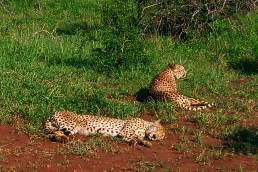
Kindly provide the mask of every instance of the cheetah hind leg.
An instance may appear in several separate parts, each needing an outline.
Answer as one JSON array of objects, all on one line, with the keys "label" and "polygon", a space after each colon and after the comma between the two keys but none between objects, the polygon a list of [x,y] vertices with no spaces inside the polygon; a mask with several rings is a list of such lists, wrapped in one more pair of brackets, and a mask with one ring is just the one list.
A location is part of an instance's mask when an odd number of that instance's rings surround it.
[{"label": "cheetah hind leg", "polygon": [[53,134],[49,134],[48,136],[51,141],[56,142],[63,143],[67,143],[69,139],[69,137],[65,135],[66,134],[62,131],[58,130],[59,131],[55,131]]}]

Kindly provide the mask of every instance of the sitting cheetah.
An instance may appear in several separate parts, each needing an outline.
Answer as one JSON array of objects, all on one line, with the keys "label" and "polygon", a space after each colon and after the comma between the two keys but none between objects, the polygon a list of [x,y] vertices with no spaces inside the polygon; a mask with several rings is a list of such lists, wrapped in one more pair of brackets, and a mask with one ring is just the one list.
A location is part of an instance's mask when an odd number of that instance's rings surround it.
[{"label": "sitting cheetah", "polygon": [[213,106],[207,102],[198,100],[181,95],[177,92],[176,83],[176,78],[178,79],[183,78],[186,76],[186,72],[183,66],[178,64],[169,64],[167,67],[156,76],[154,78],[151,82],[149,90],[150,95],[155,99],[168,100],[174,101],[176,103],[181,107],[186,109],[188,110],[192,110],[194,111],[204,109],[208,107],[209,107]]},{"label": "sitting cheetah", "polygon": [[86,136],[92,134],[100,133],[104,135],[115,136],[121,136],[125,141],[129,142],[133,142],[135,144],[140,143],[146,146],[151,146],[151,143],[146,140],[162,140],[165,135],[165,131],[159,121],[153,122],[149,122],[139,118],[133,118],[126,120],[117,119],[113,118],[97,116],[85,115],[76,115],[75,113],[66,111],[57,112],[45,122],[44,126],[49,135],[49,139],[59,142],[68,142],[68,136],[78,133]]}]

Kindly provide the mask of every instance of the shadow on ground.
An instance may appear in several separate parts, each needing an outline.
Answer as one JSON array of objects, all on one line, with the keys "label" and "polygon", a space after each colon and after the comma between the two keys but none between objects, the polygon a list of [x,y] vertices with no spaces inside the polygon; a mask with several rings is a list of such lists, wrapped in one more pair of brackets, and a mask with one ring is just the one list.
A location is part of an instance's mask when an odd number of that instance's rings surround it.
[{"label": "shadow on ground", "polygon": [[232,68],[239,71],[244,74],[250,75],[251,74],[258,74],[258,59],[242,59],[237,62],[232,64],[231,65]]},{"label": "shadow on ground", "polygon": [[60,57],[56,57],[54,58],[50,58],[52,59],[48,61],[48,64],[53,65],[59,65],[68,66],[76,68],[81,68],[94,69],[93,67],[94,65],[93,61],[91,59],[87,57],[74,57],[63,59]]},{"label": "shadow on ground", "polygon": [[258,151],[258,128],[239,128],[236,130],[230,135],[226,138],[226,144],[225,142],[226,149],[229,149],[235,152],[238,152],[246,154],[256,154]]},{"label": "shadow on ground", "polygon": [[149,93],[149,89],[145,87],[146,88],[142,88],[134,95],[136,96],[136,100],[140,102],[147,102],[148,101],[150,97]]},{"label": "shadow on ground", "polygon": [[81,33],[83,35],[87,35],[90,39],[91,40],[95,40],[95,39],[92,32],[98,29],[99,29],[100,26],[94,25],[89,25],[88,23],[81,21],[76,21],[74,22],[64,23],[60,24],[60,26],[56,28],[56,33],[58,36],[67,35],[76,35],[77,33]]}]

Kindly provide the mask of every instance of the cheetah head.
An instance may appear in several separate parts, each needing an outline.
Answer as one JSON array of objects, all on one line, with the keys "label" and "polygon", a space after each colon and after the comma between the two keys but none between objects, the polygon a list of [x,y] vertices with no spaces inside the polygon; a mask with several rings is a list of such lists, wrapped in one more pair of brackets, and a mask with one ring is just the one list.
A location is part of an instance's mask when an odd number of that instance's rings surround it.
[{"label": "cheetah head", "polygon": [[186,72],[183,66],[179,64],[169,64],[168,67],[173,71],[174,75],[177,79],[185,78],[186,74]]},{"label": "cheetah head", "polygon": [[154,123],[150,125],[145,132],[145,136],[150,140],[163,140],[165,135],[165,131],[164,127],[160,124],[160,120],[154,122],[152,122]]}]

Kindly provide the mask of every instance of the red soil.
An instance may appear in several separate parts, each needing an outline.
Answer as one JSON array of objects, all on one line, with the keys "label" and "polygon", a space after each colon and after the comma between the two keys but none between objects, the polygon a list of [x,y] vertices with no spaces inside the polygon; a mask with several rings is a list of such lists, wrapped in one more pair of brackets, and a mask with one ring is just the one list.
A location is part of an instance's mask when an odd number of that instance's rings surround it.
[{"label": "red soil", "polygon": [[[57,143],[51,142],[47,139],[42,137],[31,137],[21,132],[17,132],[17,128],[7,125],[0,125],[0,170],[13,171],[30,171],[34,170],[39,171],[122,171],[149,171],[152,169],[155,171],[160,171],[165,169],[173,171],[194,171],[204,169],[202,170],[218,171],[222,169],[235,171],[241,168],[245,171],[258,169],[258,159],[252,156],[236,154],[223,154],[223,156],[216,156],[214,152],[216,151],[209,151],[208,147],[213,147],[218,152],[219,150],[223,150],[223,141],[212,137],[208,135],[204,135],[203,140],[203,147],[194,146],[192,139],[194,135],[185,131],[185,135],[188,139],[181,150],[176,149],[176,146],[181,142],[182,132],[178,132],[171,126],[166,126],[167,130],[167,136],[164,142],[153,142],[153,146],[151,148],[143,147],[134,147],[124,142],[120,143],[113,141],[111,145],[113,151],[100,149],[91,154],[81,156],[69,154],[62,154],[57,151],[65,147],[65,145]],[[89,141],[89,138],[79,136],[75,136],[70,140],[81,140],[85,142]],[[179,125],[185,125],[191,128],[191,123],[181,121]],[[103,143],[112,141],[110,138],[100,138]]]},{"label": "red soil", "polygon": [[243,78],[236,80],[231,81],[232,85],[236,87],[238,87],[242,85],[247,83],[253,79],[252,77],[243,77]]}]

